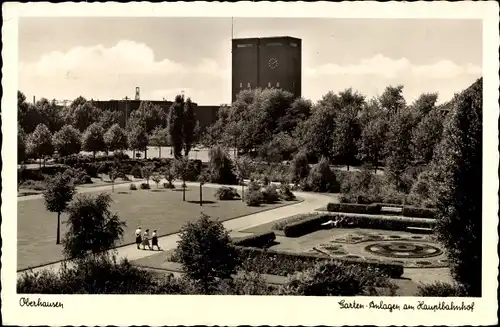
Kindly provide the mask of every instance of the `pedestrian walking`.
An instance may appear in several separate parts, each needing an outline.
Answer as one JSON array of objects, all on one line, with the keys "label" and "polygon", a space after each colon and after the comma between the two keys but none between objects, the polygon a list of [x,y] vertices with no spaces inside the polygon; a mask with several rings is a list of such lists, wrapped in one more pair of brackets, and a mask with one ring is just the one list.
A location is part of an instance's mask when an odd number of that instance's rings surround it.
[{"label": "pedestrian walking", "polygon": [[152,248],[154,249],[155,245],[158,249],[158,250],[162,250],[161,249],[158,244],[157,230],[154,230],[152,234]]},{"label": "pedestrian walking", "polygon": [[142,246],[143,244],[143,248],[145,251],[146,244],[150,250],[152,249],[149,242],[149,229],[146,229],[146,230],[143,235]]},{"label": "pedestrian walking", "polygon": [[142,242],[142,230],[140,226],[139,225],[135,232],[136,240],[137,249],[140,249],[140,246]]}]

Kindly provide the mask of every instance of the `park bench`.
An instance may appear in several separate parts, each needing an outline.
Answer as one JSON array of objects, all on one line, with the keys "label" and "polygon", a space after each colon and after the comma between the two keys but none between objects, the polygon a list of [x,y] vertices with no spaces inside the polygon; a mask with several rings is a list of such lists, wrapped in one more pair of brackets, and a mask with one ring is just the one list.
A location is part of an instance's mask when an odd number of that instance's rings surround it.
[{"label": "park bench", "polygon": [[410,232],[424,234],[428,234],[432,233],[432,229],[431,228],[417,227],[407,227],[407,230]]}]

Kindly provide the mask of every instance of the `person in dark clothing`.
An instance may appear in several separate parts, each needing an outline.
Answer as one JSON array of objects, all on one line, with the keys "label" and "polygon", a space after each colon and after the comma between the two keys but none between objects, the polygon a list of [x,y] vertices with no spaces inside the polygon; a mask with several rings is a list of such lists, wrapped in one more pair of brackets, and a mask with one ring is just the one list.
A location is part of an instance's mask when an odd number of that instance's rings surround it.
[{"label": "person in dark clothing", "polygon": [[158,249],[158,250],[162,250],[161,249],[158,244],[157,230],[154,230],[152,234],[152,248],[154,249],[155,245]]}]

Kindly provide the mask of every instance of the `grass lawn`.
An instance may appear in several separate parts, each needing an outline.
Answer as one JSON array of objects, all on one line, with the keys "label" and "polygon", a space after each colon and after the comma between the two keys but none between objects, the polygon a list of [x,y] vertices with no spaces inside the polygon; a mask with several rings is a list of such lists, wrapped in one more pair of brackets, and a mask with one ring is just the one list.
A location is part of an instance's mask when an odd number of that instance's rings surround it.
[{"label": "grass lawn", "polygon": [[[237,200],[227,201],[217,201],[214,196],[216,188],[203,187],[203,199],[209,203],[199,206],[199,187],[188,188],[186,192],[186,202],[182,202],[182,193],[180,189],[175,190],[157,189],[153,184],[151,190],[143,190],[131,191],[127,189],[116,190],[112,195],[113,201],[110,211],[118,213],[121,220],[127,223],[122,244],[129,244],[135,241],[134,232],[139,224],[144,229],[158,229],[158,235],[161,236],[178,232],[186,222],[198,219],[201,212],[214,218],[218,218],[223,221],[290,204],[296,203],[296,201],[286,202],[256,207],[249,207],[241,201]],[[54,262],[62,259],[62,245],[56,245],[57,214],[46,211],[43,198],[18,202],[18,229],[17,270]],[[66,231],[66,224],[61,224],[61,236],[63,237]],[[66,219],[64,213],[60,218],[63,223]]]}]

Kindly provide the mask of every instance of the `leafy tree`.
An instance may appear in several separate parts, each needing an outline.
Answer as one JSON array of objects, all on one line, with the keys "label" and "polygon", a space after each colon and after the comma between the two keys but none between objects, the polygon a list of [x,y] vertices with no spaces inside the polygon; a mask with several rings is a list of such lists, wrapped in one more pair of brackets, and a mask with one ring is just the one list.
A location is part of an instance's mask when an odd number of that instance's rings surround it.
[{"label": "leafy tree", "polygon": [[183,196],[183,201],[185,201],[186,183],[185,183],[190,173],[189,161],[186,157],[181,157],[177,159],[174,159],[173,171],[175,172],[175,176],[176,176],[182,180]]},{"label": "leafy tree", "polygon": [[55,132],[59,130],[64,124],[65,117],[64,116],[64,111],[56,104],[55,100],[50,101],[46,98],[42,98],[36,102],[35,106],[41,120],[49,129],[51,132]]},{"label": "leafy tree", "polygon": [[46,207],[48,211],[57,213],[57,231],[56,244],[60,244],[60,214],[66,210],[75,193],[75,187],[70,177],[60,173],[58,173],[51,178],[47,179],[46,184],[47,184],[46,189],[43,193]]},{"label": "leafy tree", "polygon": [[127,135],[123,129],[117,124],[113,124],[107,131],[104,135],[104,140],[106,144],[108,150],[113,151],[122,151],[128,148],[128,142]]},{"label": "leafy tree", "polygon": [[120,177],[120,176],[124,174],[122,174],[117,166],[113,166],[110,170],[108,175],[110,180],[112,183],[112,192],[114,192],[114,187],[116,179]]},{"label": "leafy tree", "polygon": [[112,200],[109,194],[103,193],[95,196],[83,194],[79,195],[67,210],[68,214],[68,219],[66,223],[69,227],[63,242],[64,249],[63,252],[66,259],[84,259],[91,255],[95,258],[107,255],[109,250],[115,247],[119,241],[123,236],[126,223],[121,221],[117,214],[110,212],[110,205]]},{"label": "leafy tree", "polygon": [[436,93],[424,93],[410,106],[410,110],[414,111],[418,116],[423,118],[436,109],[436,105],[438,98],[438,94]]},{"label": "leafy tree", "polygon": [[387,112],[393,114],[401,112],[406,106],[406,102],[404,98],[403,93],[404,85],[399,85],[395,86],[387,86],[383,93],[379,98],[379,101],[382,108]]},{"label": "leafy tree", "polygon": [[40,168],[41,166],[42,158],[53,154],[54,148],[52,142],[52,135],[50,131],[45,124],[39,124],[32,133],[28,135],[27,142],[27,151],[30,157],[40,158]]},{"label": "leafy tree", "polygon": [[259,156],[266,161],[271,162],[281,162],[284,160],[289,160],[293,153],[297,151],[298,143],[296,139],[286,132],[280,132],[274,136],[268,143],[263,144],[259,149]]},{"label": "leafy tree", "polygon": [[42,120],[36,106],[26,101],[26,96],[19,90],[17,94],[18,118],[18,122],[24,132],[28,134],[32,133],[34,131],[38,124],[42,123]]},{"label": "leafy tree", "polygon": [[194,105],[189,97],[184,104],[183,121],[183,127],[182,131],[183,135],[184,151],[184,155],[187,157],[194,143],[195,138],[195,134],[194,134],[196,126],[197,121],[195,115],[194,109]]},{"label": "leafy tree", "polygon": [[198,179],[199,183],[199,188],[200,202],[200,206],[204,205],[203,204],[203,185],[209,181],[210,179],[210,175],[208,170],[206,169],[202,169],[202,170],[197,179]]},{"label": "leafy tree", "polygon": [[358,158],[364,162],[369,162],[375,166],[375,173],[383,157],[386,137],[388,125],[384,117],[376,117],[365,125],[361,133],[358,148],[359,149]]},{"label": "leafy tree", "polygon": [[413,157],[416,164],[428,164],[432,159],[435,147],[440,141],[443,129],[443,115],[436,110],[433,110],[426,115],[418,124],[414,129],[412,133],[411,145]]},{"label": "leafy tree", "polygon": [[180,159],[183,145],[183,131],[184,99],[182,95],[177,95],[174,102],[171,107],[169,112],[168,119],[168,129],[170,137],[170,140],[172,144],[175,158]]},{"label": "leafy tree", "polygon": [[309,162],[308,161],[307,154],[304,149],[295,155],[291,163],[290,170],[290,177],[292,182],[296,185],[298,185],[304,181],[308,177],[310,170]]},{"label": "leafy tree", "polygon": [[333,140],[332,156],[341,162],[347,165],[347,169],[349,170],[349,165],[352,164],[358,151],[357,146],[357,141],[360,135],[360,127],[357,118],[359,108],[348,106],[337,112],[335,131],[332,136]]},{"label": "leafy tree", "polygon": [[168,182],[168,188],[174,188],[174,186],[172,182],[175,178],[176,174],[174,165],[170,166],[168,166],[163,169],[162,172],[163,176]]},{"label": "leafy tree", "polygon": [[148,137],[143,127],[142,126],[134,125],[136,126],[132,126],[128,133],[128,138],[129,146],[132,150],[137,151],[146,151],[149,142]]},{"label": "leafy tree", "polygon": [[71,102],[70,107],[71,109],[75,109],[84,104],[88,102],[84,97],[80,96],[76,98]]},{"label": "leafy tree", "polygon": [[102,113],[99,120],[99,123],[104,130],[109,130],[112,126],[117,125],[119,126],[122,119],[122,116],[124,116],[122,112],[117,110],[111,111],[113,110],[106,110],[102,112]]},{"label": "leafy tree", "polygon": [[480,297],[482,282],[482,186],[480,182],[482,178],[482,78],[456,97],[454,107],[445,124],[442,141],[438,145],[434,162],[436,172],[434,196],[437,200],[437,225],[436,229],[438,240],[445,245],[450,263],[450,267],[453,278],[464,287],[468,296],[473,297]]},{"label": "leafy tree", "polygon": [[159,152],[159,156],[161,159],[161,147],[165,147],[170,145],[170,136],[167,128],[165,128],[157,127],[153,132],[150,137],[149,140],[149,145],[158,147]]},{"label": "leafy tree", "polygon": [[26,145],[26,135],[23,130],[19,123],[18,122],[17,132],[18,136],[17,140],[18,150],[18,155],[17,162],[20,163],[24,162],[26,160],[27,156],[26,157],[27,152]]},{"label": "leafy tree", "polygon": [[146,179],[147,184],[149,185],[149,180],[153,174],[154,170],[154,166],[152,165],[146,165],[141,168],[141,174],[144,179]]},{"label": "leafy tree", "polygon": [[142,126],[146,130],[146,134],[150,134],[155,128],[160,127],[165,127],[166,115],[160,106],[154,104],[148,101],[141,101],[139,108],[131,113],[129,123],[132,125],[138,125]]},{"label": "leafy tree", "polygon": [[252,173],[255,169],[255,165],[253,161],[249,157],[245,156],[239,156],[241,157],[236,158],[234,162],[234,165],[233,170],[242,188],[242,192],[241,199],[244,203],[244,188],[245,184],[244,180],[249,179]]},{"label": "leafy tree", "polygon": [[54,148],[58,153],[61,157],[66,157],[70,155],[79,153],[82,146],[81,141],[82,137],[79,131],[70,125],[64,125],[59,131],[55,133],[52,139]]},{"label": "leafy tree", "polygon": [[82,98],[77,98],[71,105],[68,113],[67,120],[76,128],[81,132],[86,131],[92,124],[100,122],[102,111],[96,107],[89,101],[82,102],[85,100]]},{"label": "leafy tree", "polygon": [[104,131],[100,125],[96,123],[91,124],[85,131],[82,138],[82,144],[83,150],[93,153],[93,158],[95,159],[96,152],[101,151],[106,151],[106,144],[104,138]]},{"label": "leafy tree", "polygon": [[156,183],[157,187],[158,189],[159,187],[159,183],[161,182],[161,178],[162,179],[160,174],[158,173],[153,173],[151,177],[152,180]]},{"label": "leafy tree", "polygon": [[401,111],[391,116],[386,138],[385,149],[385,171],[398,190],[402,191],[404,186],[402,182],[403,173],[410,166],[412,157],[411,146],[411,138],[414,125],[414,117],[410,111]]},{"label": "leafy tree", "polygon": [[235,273],[238,262],[238,254],[235,248],[232,246],[230,237],[220,221],[216,220],[211,220],[209,216],[202,214],[196,222],[189,222],[180,230],[180,239],[176,251],[185,272],[187,276],[201,286],[204,294],[210,294],[213,290],[219,280],[231,278],[231,274]]}]

